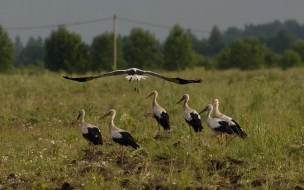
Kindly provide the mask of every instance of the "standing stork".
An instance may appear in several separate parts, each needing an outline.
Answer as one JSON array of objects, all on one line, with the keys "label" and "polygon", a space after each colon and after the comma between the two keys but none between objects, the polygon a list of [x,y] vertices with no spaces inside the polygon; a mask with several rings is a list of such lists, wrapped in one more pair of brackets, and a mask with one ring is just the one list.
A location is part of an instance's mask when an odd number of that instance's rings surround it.
[{"label": "standing stork", "polygon": [[[90,152],[90,148],[92,144],[95,145],[102,145],[103,143],[101,134],[99,128],[91,124],[84,121],[85,112],[82,108],[79,112],[79,114],[74,124],[79,120],[80,120],[81,126],[81,131],[83,136],[88,142],[88,149]],[[95,149],[93,146],[93,153],[95,153]]]},{"label": "standing stork", "polygon": [[165,130],[170,131],[170,125],[169,116],[165,109],[158,104],[156,100],[157,96],[158,96],[158,92],[156,91],[154,91],[145,98],[147,98],[153,95],[154,95],[153,102],[152,100],[153,113],[154,117],[156,120],[158,124],[158,131],[160,131],[160,124],[164,129]]},{"label": "standing stork", "polygon": [[116,113],[117,112],[113,109],[110,109],[105,115],[100,118],[101,119],[107,116],[111,116],[110,125],[109,124],[110,133],[111,137],[114,142],[119,144],[121,148],[120,154],[121,162],[121,167],[123,164],[123,159],[124,153],[123,146],[130,146],[135,149],[140,148],[140,147],[135,141],[131,134],[126,131],[119,128],[114,125],[114,120]]},{"label": "standing stork", "polygon": [[199,144],[200,146],[201,136],[200,134],[203,128],[200,115],[198,114],[196,110],[193,109],[188,106],[189,96],[188,94],[184,94],[182,98],[177,102],[177,104],[184,100],[184,116],[185,120],[188,124],[190,128],[190,134],[192,139],[192,135],[191,126],[197,134],[198,131],[199,133]]},{"label": "standing stork", "polygon": [[[208,111],[206,115],[206,122],[207,124],[216,135],[218,140],[219,145],[221,145],[221,139],[220,141],[221,135],[226,134],[233,135],[234,133],[233,129],[231,127],[227,121],[221,119],[215,118],[211,118],[211,116],[210,116],[213,109],[213,106],[210,104],[209,104],[198,114],[200,114],[203,112]],[[227,142],[226,141],[226,146],[228,146]]]},{"label": "standing stork", "polygon": [[218,118],[227,121],[233,130],[235,135],[232,139],[228,140],[230,141],[232,140],[237,136],[238,136],[243,139],[247,138],[248,136],[240,125],[233,119],[232,118],[221,113],[218,108],[219,107],[219,103],[218,99],[214,99],[213,104],[214,108],[213,117],[216,118]]},{"label": "standing stork", "polygon": [[[142,79],[144,79],[149,78],[143,74],[146,74],[151,75],[168,81],[183,85],[191,83],[201,83],[202,81],[202,79],[189,80],[180,78],[173,78],[167,77],[157,73],[150,71],[145,71],[140,69],[134,68],[128,68],[130,69],[122,70],[117,70],[102,74],[94,76],[85,77],[81,77],[75,78],[67,76],[62,76],[66,79],[72,80],[80,82],[86,82],[91,80],[96,79],[103,77],[114,76],[118,75],[127,74],[126,78],[129,80],[129,84],[132,80],[133,82],[136,81],[137,83]],[[134,90],[138,92],[138,88],[134,87]]]}]

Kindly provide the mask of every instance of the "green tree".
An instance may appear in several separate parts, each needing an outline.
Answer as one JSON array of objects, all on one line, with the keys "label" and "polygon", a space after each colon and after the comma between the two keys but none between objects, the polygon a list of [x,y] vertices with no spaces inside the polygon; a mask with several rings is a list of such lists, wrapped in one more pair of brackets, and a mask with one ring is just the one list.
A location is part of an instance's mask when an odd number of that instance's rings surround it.
[{"label": "green tree", "polygon": [[128,67],[136,67],[144,69],[146,69],[161,68],[163,64],[163,60],[159,42],[156,39],[154,35],[153,35],[148,31],[144,31],[143,29],[139,28],[135,28],[131,30],[130,36],[124,39],[125,40],[124,49],[123,47],[124,53],[124,58],[128,65]]},{"label": "green tree", "polygon": [[3,73],[8,71],[13,68],[14,56],[14,50],[13,45],[7,33],[2,27],[0,24],[0,72]]},{"label": "green tree", "polygon": [[220,52],[225,46],[224,38],[222,34],[218,28],[216,27],[218,26],[214,26],[211,32],[210,36],[208,40],[208,55],[214,55]]},{"label": "green tree", "polygon": [[68,73],[72,73],[74,72],[79,73],[83,73],[87,72],[90,68],[91,64],[90,57],[90,53],[87,45],[82,42],[80,35],[74,33],[70,33],[64,26],[60,26],[57,31],[53,31],[50,36],[46,39],[45,44],[45,49],[46,53],[45,60],[46,67],[51,70],[54,71],[64,70]]},{"label": "green tree", "polygon": [[297,66],[301,64],[301,58],[299,54],[293,50],[285,50],[281,58],[280,63],[282,69],[286,69],[290,67]]},{"label": "green tree", "polygon": [[218,69],[228,69],[232,67],[232,65],[230,61],[230,55],[231,49],[229,48],[226,48],[222,49],[220,53],[216,55],[216,57],[217,65]]},{"label": "green tree", "polygon": [[[112,70],[113,68],[113,46],[114,48],[113,41],[113,33],[106,32],[100,35],[99,35],[94,38],[90,50],[91,48],[92,62],[92,70],[95,71],[99,72],[102,70]],[[126,64],[123,58],[123,55],[121,38],[117,38],[117,68],[121,69],[126,67]]]},{"label": "green tree", "polygon": [[274,52],[269,49],[268,48],[265,54],[264,61],[265,59],[265,66],[268,68],[278,67],[279,66],[280,54],[278,54]]},{"label": "green tree", "polygon": [[232,42],[242,37],[242,30],[239,29],[235,27],[229,27],[225,32],[224,30],[224,35],[225,43],[226,45],[230,45]]},{"label": "green tree", "polygon": [[24,65],[22,66],[27,66],[31,64],[33,65],[37,65],[37,63],[42,62],[44,59],[45,52],[44,48],[44,44],[42,38],[40,37],[39,36],[36,40],[34,37],[30,37],[26,45],[21,51],[18,56],[17,56],[15,65],[17,66]]},{"label": "green tree", "polygon": [[[14,51],[15,61],[17,61],[17,57],[19,56],[22,51],[24,47],[23,48],[23,44],[19,36],[18,35],[15,37],[14,46]],[[16,66],[16,63],[15,64]]]},{"label": "green tree", "polygon": [[274,51],[278,53],[283,53],[284,51],[285,50],[291,47],[295,40],[295,38],[294,34],[293,34],[287,30],[283,28],[277,33],[277,34],[274,38],[270,39],[268,43],[267,43],[270,48]]},{"label": "green tree", "polygon": [[165,63],[164,68],[168,70],[175,70],[184,69],[187,67],[193,67],[194,65],[194,52],[192,48],[192,44],[188,34],[184,30],[180,25],[175,25],[171,31],[164,44],[164,55]]},{"label": "green tree", "polygon": [[303,63],[304,63],[304,41],[302,40],[298,40],[292,45],[291,49],[298,53],[300,56]]},{"label": "green tree", "polygon": [[260,42],[257,38],[247,37],[249,38],[245,38],[235,41],[231,44],[230,59],[230,63],[232,67],[241,68],[239,69],[245,70],[249,70],[262,68],[265,64],[265,59],[264,61],[265,54],[267,50],[266,46],[260,43]]}]

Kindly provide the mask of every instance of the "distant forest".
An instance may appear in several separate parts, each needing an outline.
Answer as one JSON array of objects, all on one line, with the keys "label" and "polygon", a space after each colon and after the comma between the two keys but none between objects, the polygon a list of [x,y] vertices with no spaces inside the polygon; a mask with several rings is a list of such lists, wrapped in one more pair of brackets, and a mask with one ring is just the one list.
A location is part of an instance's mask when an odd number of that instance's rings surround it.
[{"label": "distant forest", "polygon": [[[117,41],[117,69],[123,69],[131,67],[136,67],[144,69],[155,69],[178,70],[199,66],[203,66],[207,69],[224,69],[237,68],[243,70],[248,70],[275,67],[280,67],[284,69],[295,66],[304,66],[304,25],[299,23],[295,20],[288,20],[284,22],[276,21],[268,23],[255,25],[253,24],[245,25],[244,29],[240,29],[236,27],[230,27],[224,31],[220,31],[217,26],[213,27],[208,38],[198,39],[190,29],[185,29],[178,24],[173,27],[164,42],[159,42],[150,31],[139,28],[133,28],[128,36],[118,36]],[[102,33],[94,38],[91,44],[87,44],[82,41],[80,35],[69,31],[63,26],[53,31],[46,39],[30,37],[24,45],[18,35],[13,42],[9,39],[6,31],[0,26],[0,33],[5,34],[0,37],[0,54],[3,55],[0,59],[0,72],[5,72],[17,67],[37,66],[49,69],[53,71],[64,71],[68,73],[76,73],[80,74],[88,72],[99,72],[103,70],[113,70],[113,33],[109,32]]]}]

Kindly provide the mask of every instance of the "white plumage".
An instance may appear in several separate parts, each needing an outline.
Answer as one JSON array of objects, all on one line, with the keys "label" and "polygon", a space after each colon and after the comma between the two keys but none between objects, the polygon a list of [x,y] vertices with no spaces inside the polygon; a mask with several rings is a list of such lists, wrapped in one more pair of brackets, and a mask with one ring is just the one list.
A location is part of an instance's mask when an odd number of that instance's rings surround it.
[{"label": "white plumage", "polygon": [[[213,103],[214,107],[213,117],[216,118],[218,118],[227,121],[229,123],[235,134],[236,135],[243,139],[247,138],[248,136],[240,125],[232,118],[226,115],[222,114],[219,110],[219,103],[218,99],[214,99]],[[231,138],[230,142],[232,140]]]},{"label": "white plumage", "polygon": [[[196,133],[199,132],[201,132],[203,128],[201,121],[201,117],[200,116],[197,112],[197,111],[193,109],[188,106],[189,96],[188,94],[184,94],[182,98],[177,102],[177,104],[184,100],[184,118],[188,125],[193,128]],[[191,128],[190,129],[190,135],[192,136]],[[199,145],[200,143],[200,135],[199,137]]]},{"label": "white plumage", "polygon": [[[210,128],[216,135],[218,139],[218,143],[221,144],[221,139],[220,141],[221,135],[225,134],[229,134],[230,135],[234,134],[234,132],[231,127],[229,123],[227,121],[220,119],[216,118],[212,118],[210,115],[213,109],[213,106],[210,104],[209,104],[198,114],[200,114],[203,112],[207,111],[206,118],[206,122],[207,124]],[[228,145],[227,143],[226,145]]]},{"label": "white plumage", "polygon": [[[103,77],[114,76],[118,75],[127,74],[126,78],[130,81],[141,81],[139,80],[144,79],[149,78],[143,74],[146,74],[151,75],[168,81],[183,85],[185,84],[194,83],[201,83],[202,81],[202,79],[198,79],[190,80],[179,78],[178,77],[174,78],[167,77],[151,71],[147,71],[136,68],[128,68],[130,69],[122,70],[117,70],[106,73],[99,75],[95,76],[83,77],[79,77],[75,78],[67,76],[62,76],[66,79],[72,80],[80,82],[84,82]],[[133,90],[138,91],[138,90],[135,86]]]},{"label": "white plumage", "polygon": [[130,146],[135,149],[140,148],[140,147],[135,141],[131,134],[126,131],[119,128],[115,126],[114,122],[115,114],[116,116],[116,111],[113,109],[112,109],[99,119],[101,119],[107,116],[111,116],[110,125],[109,124],[110,133],[112,140],[117,143],[121,146],[121,165],[123,165],[123,157],[124,153],[123,150],[123,146]]},{"label": "white plumage", "polygon": [[154,117],[158,123],[158,129],[160,132],[160,126],[161,126],[166,130],[170,131],[171,126],[170,125],[169,116],[165,109],[158,104],[156,100],[157,96],[158,96],[158,92],[156,91],[154,91],[145,98],[147,98],[153,95],[154,95],[154,97],[152,103],[153,113]]},{"label": "white plumage", "polygon": [[[85,112],[82,108],[79,112],[79,114],[75,122],[73,123],[75,123],[79,120],[80,120],[81,126],[81,131],[83,136],[88,142],[88,148],[90,151],[91,144],[96,145],[100,144],[101,145],[103,144],[102,137],[99,128],[91,124],[84,121],[85,113]],[[93,148],[95,154],[95,150],[93,146]]]}]

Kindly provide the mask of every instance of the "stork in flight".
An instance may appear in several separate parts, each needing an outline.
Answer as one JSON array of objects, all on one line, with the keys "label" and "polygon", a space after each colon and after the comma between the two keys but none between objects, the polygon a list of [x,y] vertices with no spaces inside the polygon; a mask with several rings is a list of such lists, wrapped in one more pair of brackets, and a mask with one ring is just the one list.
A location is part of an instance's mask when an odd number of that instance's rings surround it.
[{"label": "stork in flight", "polygon": [[114,120],[116,113],[117,112],[113,109],[110,109],[105,115],[100,118],[101,119],[107,116],[111,116],[110,124],[109,127],[112,140],[120,145],[121,149],[120,153],[121,165],[122,167],[123,165],[123,159],[124,153],[123,146],[130,146],[135,149],[140,148],[140,147],[135,141],[131,134],[126,131],[119,128],[114,125]]},{"label": "stork in flight", "polygon": [[243,139],[247,138],[248,136],[240,125],[232,118],[226,115],[222,114],[219,110],[219,103],[218,99],[214,99],[213,104],[214,108],[213,117],[216,118],[218,118],[227,121],[233,130],[235,135],[232,139],[229,140],[229,142],[235,138],[237,136],[238,136]]},{"label": "stork in flight", "polygon": [[158,96],[158,92],[156,91],[154,91],[145,98],[147,98],[153,95],[154,95],[154,97],[152,103],[153,113],[154,117],[158,123],[158,131],[160,131],[160,124],[164,129],[165,130],[170,131],[170,125],[169,116],[165,109],[158,104],[156,100],[157,96]]},{"label": "stork in flight", "polygon": [[[81,126],[81,131],[83,136],[88,142],[88,149],[90,152],[90,148],[92,144],[95,145],[102,145],[103,143],[101,134],[99,128],[91,124],[84,121],[85,112],[82,108],[79,112],[79,114],[74,124],[79,120],[80,120]],[[93,145],[93,153],[95,153],[95,149]]]},{"label": "stork in flight", "polygon": [[201,136],[201,132],[203,128],[200,115],[199,115],[197,111],[193,109],[188,106],[189,96],[188,94],[184,94],[182,98],[177,102],[177,104],[184,100],[184,118],[185,120],[188,124],[190,128],[190,134],[192,139],[192,135],[191,126],[197,134],[198,131],[199,135],[199,144],[200,146]]},{"label": "stork in flight", "polygon": [[[132,80],[133,82],[135,81],[137,82],[141,80],[142,79],[144,79],[149,78],[143,74],[145,74],[154,76],[172,82],[182,85],[188,84],[191,83],[201,83],[202,81],[202,79],[198,79],[190,80],[179,78],[178,77],[174,78],[167,77],[157,73],[151,71],[147,71],[135,68],[128,68],[130,69],[122,70],[117,70],[102,74],[94,76],[84,77],[79,77],[75,78],[67,76],[62,76],[66,79],[72,80],[80,82],[86,82],[91,80],[96,79],[103,77],[114,76],[118,75],[127,74],[126,78],[129,80],[129,84]],[[134,90],[138,92],[138,88],[134,87]]]}]

